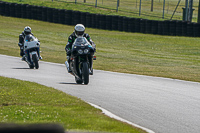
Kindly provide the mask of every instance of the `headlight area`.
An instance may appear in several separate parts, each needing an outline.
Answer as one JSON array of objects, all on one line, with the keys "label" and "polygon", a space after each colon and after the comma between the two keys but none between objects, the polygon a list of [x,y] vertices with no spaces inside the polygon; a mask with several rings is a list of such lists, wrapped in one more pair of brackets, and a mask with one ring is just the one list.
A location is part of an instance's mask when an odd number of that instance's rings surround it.
[{"label": "headlight area", "polygon": [[79,49],[78,52],[80,54],[88,54],[89,52],[89,50],[87,49]]},{"label": "headlight area", "polygon": [[78,52],[79,54],[83,54],[83,50],[81,49],[79,49]]},{"label": "headlight area", "polygon": [[88,49],[84,49],[84,53],[86,54],[90,51]]}]

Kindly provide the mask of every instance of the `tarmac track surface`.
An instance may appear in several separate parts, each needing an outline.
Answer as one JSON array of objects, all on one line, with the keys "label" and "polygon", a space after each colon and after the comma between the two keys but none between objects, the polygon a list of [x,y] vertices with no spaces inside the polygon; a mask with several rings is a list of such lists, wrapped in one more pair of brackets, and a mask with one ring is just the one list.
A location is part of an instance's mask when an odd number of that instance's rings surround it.
[{"label": "tarmac track surface", "polygon": [[0,76],[2,76],[35,82],[46,86],[53,87],[64,92],[82,99],[83,100],[99,106],[111,112],[120,117],[136,124],[152,130],[157,133],[200,133],[200,83],[172,79],[138,75],[110,72],[98,70],[94,70],[94,75],[90,76],[90,83],[87,85],[77,85],[72,75],[68,74],[65,65],[40,61],[39,63],[40,67],[38,70],[34,69],[29,69],[28,65],[18,57],[0,55]]}]

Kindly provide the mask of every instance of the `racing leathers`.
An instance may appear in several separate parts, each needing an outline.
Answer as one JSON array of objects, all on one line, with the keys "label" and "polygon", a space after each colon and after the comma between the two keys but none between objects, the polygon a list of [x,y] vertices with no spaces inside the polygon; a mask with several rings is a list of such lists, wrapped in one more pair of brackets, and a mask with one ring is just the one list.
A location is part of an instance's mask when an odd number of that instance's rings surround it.
[{"label": "racing leathers", "polygon": [[[75,32],[73,32],[68,38],[68,42],[65,48],[67,54],[67,58],[68,64],[70,64],[70,60],[72,45],[73,43],[77,37],[75,34]],[[91,39],[89,35],[90,34],[85,33],[84,32],[83,37],[85,37],[92,46],[93,47],[95,52],[96,52],[96,45],[95,44]],[[70,68],[68,71],[69,72],[71,72]]]},{"label": "racing leathers", "polygon": [[[19,36],[19,41],[18,45],[20,48],[20,56],[22,56],[22,60],[24,60],[24,58],[23,58],[25,54],[24,51],[24,39],[26,35],[24,32],[24,30]],[[39,48],[37,52],[40,60],[41,59],[43,58],[40,56],[40,52]],[[31,32],[30,34],[33,36],[34,36]]]},{"label": "racing leathers", "polygon": [[[77,37],[76,36],[74,31],[68,38],[68,42],[65,48],[66,51],[68,56],[72,55],[71,54],[71,51],[72,45],[74,41]],[[84,33],[83,36],[84,37],[88,40],[88,42],[92,45],[95,50],[96,50],[96,46],[92,40],[91,39],[89,35],[90,34]]]},{"label": "racing leathers", "polygon": [[[26,35],[24,32],[24,30],[19,36],[19,41],[18,45],[20,48],[20,56],[21,56],[25,55],[24,50],[24,39]],[[31,32],[30,34],[34,36]]]}]

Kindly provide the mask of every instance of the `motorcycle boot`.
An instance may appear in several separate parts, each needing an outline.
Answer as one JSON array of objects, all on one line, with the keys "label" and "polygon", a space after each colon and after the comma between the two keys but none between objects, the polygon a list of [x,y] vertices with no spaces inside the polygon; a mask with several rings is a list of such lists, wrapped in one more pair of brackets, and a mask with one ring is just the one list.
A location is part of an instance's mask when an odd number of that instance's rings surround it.
[{"label": "motorcycle boot", "polygon": [[21,60],[24,61],[25,61],[25,55],[23,55]]},{"label": "motorcycle boot", "polygon": [[71,71],[70,64],[68,68],[67,67],[68,73],[72,73],[72,69]]},{"label": "motorcycle boot", "polygon": [[92,75],[93,75],[93,59],[92,61],[93,57],[90,57],[89,60],[89,74]]},{"label": "motorcycle boot", "polygon": [[72,71],[70,65],[70,56],[67,56],[67,61],[65,62],[68,72],[68,73],[72,73]]},{"label": "motorcycle boot", "polygon": [[70,64],[69,62],[68,73],[72,73],[71,66],[70,68]]},{"label": "motorcycle boot", "polygon": [[89,68],[89,74],[92,75],[93,75],[93,67],[92,69],[90,68]]},{"label": "motorcycle boot", "polygon": [[25,61],[25,54],[23,48],[24,47],[20,47],[20,56],[22,56],[21,60],[24,61]]},{"label": "motorcycle boot", "polygon": [[40,60],[42,60],[42,56],[40,54],[40,48],[38,48],[37,51],[38,55]]}]

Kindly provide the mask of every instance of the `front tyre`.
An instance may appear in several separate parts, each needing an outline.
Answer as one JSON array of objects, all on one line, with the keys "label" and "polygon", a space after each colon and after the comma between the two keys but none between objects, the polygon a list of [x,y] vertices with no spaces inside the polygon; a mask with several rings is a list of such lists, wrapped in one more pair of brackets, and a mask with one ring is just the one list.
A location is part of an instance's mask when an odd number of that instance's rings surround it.
[{"label": "front tyre", "polygon": [[37,58],[36,54],[35,53],[32,57],[33,61],[35,65],[35,68],[38,69],[39,67],[38,59]]},{"label": "front tyre", "polygon": [[89,82],[89,72],[88,63],[87,62],[83,62],[82,66],[83,64],[82,69],[82,78],[85,85],[86,83],[86,86]]}]

